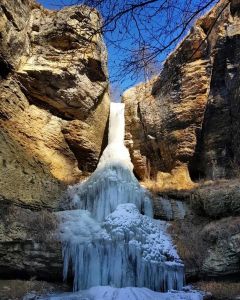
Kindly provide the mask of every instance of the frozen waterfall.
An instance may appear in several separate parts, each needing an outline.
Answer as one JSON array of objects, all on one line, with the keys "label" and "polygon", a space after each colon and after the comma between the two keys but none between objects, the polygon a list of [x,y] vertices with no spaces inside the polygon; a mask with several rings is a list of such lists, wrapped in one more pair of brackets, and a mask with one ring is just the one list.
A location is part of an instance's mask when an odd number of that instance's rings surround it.
[{"label": "frozen waterfall", "polygon": [[92,213],[93,217],[102,222],[108,215],[116,209],[119,204],[128,203],[134,203],[138,209],[146,215],[152,217],[152,208],[151,201],[147,192],[142,188],[140,186],[132,171],[133,167],[128,150],[124,144],[124,129],[125,125],[124,114],[124,104],[116,103],[112,103],[110,109],[109,131],[108,144],[101,157],[97,168],[88,180],[69,189],[70,202],[73,208],[87,210]]},{"label": "frozen waterfall", "polygon": [[133,173],[133,168],[128,150],[124,145],[124,104],[112,103],[110,109],[110,118],[108,144],[101,157],[96,170],[86,181],[69,188],[68,195],[71,206],[71,210],[57,213],[60,220],[60,237],[63,247],[64,268],[63,273],[65,280],[71,270],[73,274],[74,282],[74,291],[85,290],[95,286],[111,286],[116,288],[127,287],[145,287],[155,291],[181,290],[184,283],[184,275],[183,266],[170,237],[166,231],[167,223],[152,219],[152,208],[151,199],[147,191],[140,186]]}]

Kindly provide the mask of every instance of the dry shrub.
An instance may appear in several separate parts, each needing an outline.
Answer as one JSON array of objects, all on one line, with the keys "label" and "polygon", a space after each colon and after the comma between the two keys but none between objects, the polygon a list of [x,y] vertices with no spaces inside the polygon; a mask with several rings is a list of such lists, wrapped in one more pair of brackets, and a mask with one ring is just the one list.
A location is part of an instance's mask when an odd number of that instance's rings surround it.
[{"label": "dry shrub", "polygon": [[218,241],[228,241],[230,244],[230,238],[235,235],[238,235],[240,232],[240,217],[238,216],[234,217],[230,217],[222,218],[221,220],[213,221],[206,225],[202,233],[204,237],[204,239],[214,244]]},{"label": "dry shrub", "polygon": [[141,182],[142,187],[143,186],[151,192],[153,196],[157,196],[157,195],[160,191],[159,187],[157,183],[157,181],[149,179],[145,179],[145,180]]},{"label": "dry shrub", "polygon": [[[176,220],[171,223],[172,225],[168,228],[171,234],[177,247],[179,255],[184,262],[187,272],[193,271],[196,272],[200,272],[208,247],[207,243],[204,240],[201,233],[202,229],[207,222],[204,218],[196,218],[195,220],[193,216],[189,216],[183,220]],[[196,223],[196,219],[198,220]]]},{"label": "dry shrub", "polygon": [[190,190],[191,190],[197,187],[197,184],[192,181],[189,175],[189,173],[188,168],[184,165],[180,165],[182,166],[177,166],[168,172],[166,172],[160,171],[156,172],[155,178],[151,181],[148,180],[145,184],[153,191],[157,191],[162,192],[177,190],[177,191]]},{"label": "dry shrub", "polygon": [[240,284],[239,282],[219,281],[220,282],[212,281],[200,281],[194,286],[199,289],[203,291],[209,292],[213,295],[213,299],[220,300],[229,300],[236,299],[237,295],[238,296],[240,297]]},{"label": "dry shrub", "polygon": [[170,193],[174,193],[174,194],[183,192],[185,191],[184,189],[180,190],[178,190],[171,186],[170,187],[165,185],[164,187],[161,181],[146,179],[145,180],[141,182],[141,185],[145,187],[146,189],[150,191],[153,196],[159,196],[159,194],[166,194],[166,195]]},{"label": "dry shrub", "polygon": [[69,291],[69,289],[68,285],[61,283],[52,283],[44,281],[28,280],[21,280],[17,279],[15,280],[0,280],[0,299],[3,300],[21,300],[28,294],[29,297],[26,299],[39,299],[44,295],[51,293],[58,292],[65,292]]},{"label": "dry shrub", "polygon": [[11,205],[6,209],[4,217],[6,224],[11,224],[13,231],[20,227],[22,232],[26,232],[28,237],[38,242],[51,242],[54,238],[58,223],[56,215],[54,213],[47,210],[46,209],[38,211],[32,211],[28,209],[22,208],[15,205]]}]

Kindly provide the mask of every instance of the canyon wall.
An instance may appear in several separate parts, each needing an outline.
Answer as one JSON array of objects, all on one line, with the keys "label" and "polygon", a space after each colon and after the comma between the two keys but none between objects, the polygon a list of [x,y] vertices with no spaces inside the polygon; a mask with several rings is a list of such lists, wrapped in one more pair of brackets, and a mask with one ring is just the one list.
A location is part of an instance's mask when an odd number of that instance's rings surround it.
[{"label": "canyon wall", "polygon": [[[58,223],[51,211],[59,209],[59,201],[68,184],[74,184],[94,170],[106,142],[107,124],[109,109],[107,62],[107,53],[102,38],[99,34],[100,18],[97,12],[84,6],[75,6],[57,11],[45,10],[33,0],[2,0],[0,6],[0,275],[8,278],[37,276],[37,279],[60,280],[62,270],[61,245],[54,240],[53,232]],[[239,186],[239,137],[240,108],[239,104],[240,0],[232,0],[230,4],[222,0],[208,13],[198,20],[188,35],[166,61],[160,75],[125,92],[123,98],[126,105],[126,144],[130,151],[135,173],[139,179],[155,178],[164,192],[154,197],[155,216],[173,220],[172,235],[186,264],[187,276],[220,276],[240,273]],[[192,181],[238,177],[232,181],[196,187]],[[181,193],[181,189],[190,189]]]},{"label": "canyon wall", "polygon": [[188,188],[193,186],[191,180],[224,178],[235,176],[240,164],[239,132],[240,122],[239,58],[240,48],[240,1],[220,1],[211,11],[197,21],[187,36],[167,59],[159,76],[126,91],[123,96],[123,100],[126,104],[126,123],[127,129],[126,142],[129,147],[135,167],[136,174],[141,179],[151,176],[162,182],[163,188]]}]

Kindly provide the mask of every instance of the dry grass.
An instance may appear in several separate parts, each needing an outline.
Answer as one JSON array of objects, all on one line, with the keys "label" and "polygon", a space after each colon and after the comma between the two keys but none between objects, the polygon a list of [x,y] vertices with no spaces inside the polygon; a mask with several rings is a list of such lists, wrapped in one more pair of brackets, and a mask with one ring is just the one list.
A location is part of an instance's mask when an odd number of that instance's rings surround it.
[{"label": "dry grass", "polygon": [[33,296],[28,298],[31,299],[39,299],[40,295],[42,296],[51,293],[59,291],[60,292],[64,292],[69,291],[69,287],[65,284],[61,283],[61,284],[45,282],[46,281],[39,281],[31,280],[27,281],[23,280],[0,280],[0,299],[3,300],[22,300],[28,293],[32,295]]},{"label": "dry grass", "polygon": [[189,175],[188,168],[185,166],[179,166],[171,170],[171,172],[157,172],[155,180],[147,180],[142,183],[147,188],[154,193],[156,193],[170,191],[176,190],[177,191],[188,190],[192,190],[198,185],[193,182],[192,181]]},{"label": "dry grass", "polygon": [[58,222],[56,216],[52,213],[46,210],[42,210],[40,211],[35,213],[35,218],[31,218],[27,221],[28,229],[35,240],[39,242],[49,242],[54,239],[56,228],[57,230]]},{"label": "dry grass", "polygon": [[199,289],[203,291],[210,292],[214,298],[214,299],[219,300],[229,300],[236,299],[237,295],[238,296],[240,297],[240,283],[238,282],[234,282],[222,281],[218,282],[214,281],[200,281],[202,282],[198,282],[195,286]]},{"label": "dry grass", "polygon": [[141,182],[141,185],[148,189],[152,194],[157,196],[159,194],[179,193],[192,192],[190,191],[198,186],[194,184],[190,186],[191,185],[185,186],[187,185],[182,185],[182,187],[178,186],[174,184],[164,184],[160,181],[162,180],[155,180],[145,179],[145,180]]},{"label": "dry grass", "polygon": [[154,196],[155,196],[161,191],[157,183],[158,182],[150,179],[145,179],[145,180],[141,182],[142,187],[143,186],[150,191],[153,195]]},{"label": "dry grass", "polygon": [[239,179],[238,178],[226,179],[221,178],[223,179],[211,180],[201,180],[197,182],[198,184],[198,188],[207,188],[211,189],[213,187],[219,188],[224,187],[232,186],[236,184],[237,183],[239,183]]},{"label": "dry grass", "polygon": [[207,180],[199,180],[199,181],[192,184],[183,184],[182,186],[178,186],[173,184],[168,185],[164,184],[161,180],[157,180],[145,179],[145,180],[140,183],[145,187],[151,192],[156,195],[158,194],[179,193],[179,194],[184,193],[188,193],[188,194],[203,190],[206,191],[206,194],[213,190],[230,189],[236,187],[234,186],[239,186],[239,178],[235,178],[231,179],[227,179]]}]

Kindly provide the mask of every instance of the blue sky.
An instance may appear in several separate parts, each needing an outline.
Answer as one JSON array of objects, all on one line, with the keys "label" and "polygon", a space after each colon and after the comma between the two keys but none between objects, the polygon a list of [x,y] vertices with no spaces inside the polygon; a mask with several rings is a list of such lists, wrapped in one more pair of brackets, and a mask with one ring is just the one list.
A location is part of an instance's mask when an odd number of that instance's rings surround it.
[{"label": "blue sky", "polygon": [[[106,33],[105,40],[107,45],[108,51],[108,59],[109,57],[108,65],[109,73],[112,86],[115,92],[117,98],[124,90],[140,81],[146,80],[142,74],[137,78],[131,74],[127,74],[122,78],[118,76],[120,68],[119,64],[122,58],[127,57],[127,53],[123,48],[128,48],[133,46],[134,41],[130,37],[126,38],[127,35],[121,35],[121,29],[117,28],[113,33]],[[37,0],[45,7],[51,9],[58,9],[65,5],[69,5],[73,4],[75,0]],[[121,42],[122,49],[116,48],[110,43],[108,43],[108,39],[113,39],[122,39]],[[163,61],[168,53],[173,49],[175,45],[174,45],[165,52],[157,57],[158,61]],[[159,19],[158,15],[156,19],[152,18],[150,22],[152,24],[155,22],[158,26],[162,21],[164,24],[164,20]],[[131,33],[133,36],[137,34],[137,30],[133,23],[131,25]],[[196,5],[201,0],[190,0],[192,5]],[[181,17],[177,15],[172,15],[173,22]],[[156,61],[156,70],[160,69],[160,62],[159,65]],[[165,38],[165,43],[169,42]],[[180,4],[184,2],[180,0]],[[143,33],[147,35],[147,32]]]}]

